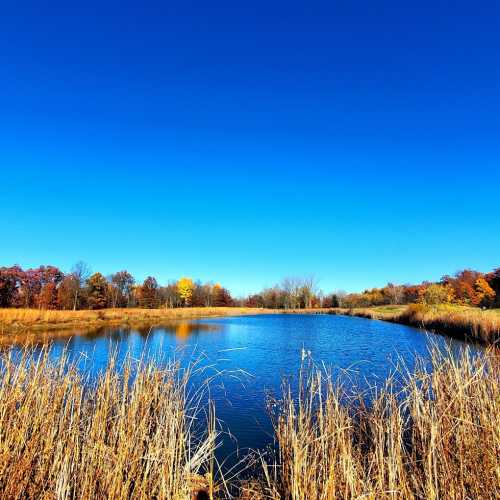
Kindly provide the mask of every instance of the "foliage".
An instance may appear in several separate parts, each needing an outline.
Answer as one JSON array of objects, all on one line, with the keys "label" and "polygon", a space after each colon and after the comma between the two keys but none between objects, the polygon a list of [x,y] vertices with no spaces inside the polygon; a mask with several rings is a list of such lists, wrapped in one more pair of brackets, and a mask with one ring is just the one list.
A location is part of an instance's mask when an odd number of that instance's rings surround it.
[{"label": "foliage", "polygon": [[193,280],[191,278],[183,277],[177,283],[177,287],[180,298],[184,306],[190,306],[192,301],[194,286]]},{"label": "foliage", "polygon": [[87,281],[87,286],[88,304],[90,309],[102,309],[107,307],[107,302],[108,284],[106,280],[102,274],[96,271]]}]

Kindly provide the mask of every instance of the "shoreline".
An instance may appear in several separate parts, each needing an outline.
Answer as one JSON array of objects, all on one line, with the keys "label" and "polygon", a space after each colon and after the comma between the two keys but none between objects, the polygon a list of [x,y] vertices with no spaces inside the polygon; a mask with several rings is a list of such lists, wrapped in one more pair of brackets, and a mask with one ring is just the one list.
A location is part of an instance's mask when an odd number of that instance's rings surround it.
[{"label": "shoreline", "polygon": [[351,316],[402,324],[427,330],[439,334],[467,341],[479,342],[486,345],[498,345],[500,341],[500,310],[485,310],[462,306],[441,305],[431,306],[419,304],[392,305],[361,308],[270,309],[235,307],[203,307],[164,309],[142,309],[138,308],[122,309],[83,310],[73,311],[26,309],[0,309],[0,338],[36,335],[38,333],[90,329],[118,326],[138,327],[143,326],[158,326],[172,321],[222,317],[232,317],[271,314],[325,314]]}]

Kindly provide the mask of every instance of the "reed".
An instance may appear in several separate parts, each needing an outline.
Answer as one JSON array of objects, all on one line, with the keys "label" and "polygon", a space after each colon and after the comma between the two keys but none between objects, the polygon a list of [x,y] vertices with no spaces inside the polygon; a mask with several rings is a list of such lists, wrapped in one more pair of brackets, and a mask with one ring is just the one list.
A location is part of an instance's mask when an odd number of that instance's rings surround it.
[{"label": "reed", "polygon": [[309,369],[302,374],[299,397],[293,397],[289,384],[284,386],[283,397],[273,417],[278,452],[274,461],[262,458],[261,481],[246,488],[252,498],[323,499],[352,498],[389,499],[438,499],[497,498],[500,482],[500,395],[498,361],[493,352],[481,357],[473,357],[466,351],[458,358],[434,351],[432,365],[428,369],[422,364],[412,375],[402,373],[403,381],[390,380],[382,390],[371,394],[371,405],[365,405],[366,394],[346,403],[348,397],[339,383],[323,370]]},{"label": "reed", "polygon": [[436,305],[412,304],[407,306],[392,306],[346,309],[334,309],[327,311],[331,314],[340,314],[387,321],[414,326],[439,333],[462,339],[480,342],[484,344],[497,345],[500,341],[500,315],[498,310],[483,310],[473,307],[450,305]]},{"label": "reed", "polygon": [[156,309],[126,308],[118,309],[84,310],[73,311],[61,310],[26,309],[8,308],[0,309],[0,333],[17,333],[29,330],[48,330],[82,328],[93,328],[102,326],[125,325],[139,325],[144,324],[153,325],[178,319],[188,319],[204,317],[249,315],[277,312],[256,308],[220,307],[190,307],[170,309],[166,308]]},{"label": "reed", "polygon": [[190,394],[187,388],[192,369],[181,370],[174,363],[162,368],[152,363],[134,362],[130,359],[118,370],[115,360],[93,381],[64,356],[56,362],[51,362],[48,350],[37,356],[25,349],[19,361],[10,350],[0,356],[0,489],[3,498],[126,498],[189,499],[201,489],[200,498],[211,498],[215,487],[210,470],[217,435],[211,410],[205,419],[200,392]]}]

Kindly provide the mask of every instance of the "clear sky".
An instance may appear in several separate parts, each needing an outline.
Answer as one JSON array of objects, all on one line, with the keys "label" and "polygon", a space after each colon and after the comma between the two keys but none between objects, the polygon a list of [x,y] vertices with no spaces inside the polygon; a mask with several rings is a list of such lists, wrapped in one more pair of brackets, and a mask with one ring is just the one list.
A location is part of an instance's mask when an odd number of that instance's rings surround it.
[{"label": "clear sky", "polygon": [[325,292],[338,288],[355,291],[392,282],[418,282],[468,267],[486,271],[500,264],[500,3],[484,1],[345,1],[317,2],[91,2],[4,2],[0,18],[0,265],[33,266],[51,263],[68,271],[77,259],[106,274],[126,268],[140,279],[151,273],[162,282],[185,275],[220,282],[237,294],[256,291],[289,275],[315,274]]}]

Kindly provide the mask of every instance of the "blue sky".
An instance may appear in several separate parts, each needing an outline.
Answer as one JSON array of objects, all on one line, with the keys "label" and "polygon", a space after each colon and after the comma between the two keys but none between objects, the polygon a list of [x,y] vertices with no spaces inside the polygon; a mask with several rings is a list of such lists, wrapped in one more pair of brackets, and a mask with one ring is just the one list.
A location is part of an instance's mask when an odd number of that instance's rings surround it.
[{"label": "blue sky", "polygon": [[17,2],[2,6],[0,33],[0,265],[33,266],[50,263],[67,270],[79,259],[106,274],[127,267],[139,280],[152,273],[162,282],[184,275],[220,282],[237,294],[256,291],[289,275],[315,274],[325,291],[341,288],[353,291],[392,282],[419,282],[470,266],[485,271],[500,265],[500,6],[498,2],[267,2],[140,2],[88,2],[83,7],[64,3]]}]

